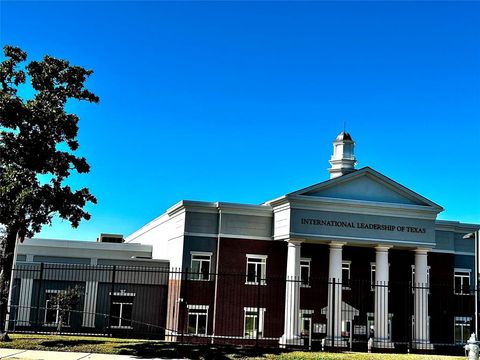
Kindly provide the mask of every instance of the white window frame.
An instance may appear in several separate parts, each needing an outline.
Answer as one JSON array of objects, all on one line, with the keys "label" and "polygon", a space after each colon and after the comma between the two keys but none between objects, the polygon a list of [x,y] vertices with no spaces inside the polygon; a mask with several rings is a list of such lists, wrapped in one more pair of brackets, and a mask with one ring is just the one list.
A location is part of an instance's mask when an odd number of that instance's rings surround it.
[{"label": "white window frame", "polygon": [[[300,277],[301,287],[310,288],[311,286],[310,282],[311,274],[311,258],[301,258],[300,261]],[[302,274],[302,268],[307,268],[307,281],[305,282],[303,281]]]},{"label": "white window frame", "polygon": [[[243,337],[247,339],[255,339],[257,335],[258,332],[258,338],[263,338],[264,336],[264,320],[266,308],[246,307],[244,307],[244,318]],[[254,322],[256,325],[256,318],[258,312],[259,317],[258,326],[259,324],[258,329],[254,330],[254,334],[251,336],[247,336],[246,333],[246,329],[247,313],[251,314],[247,316],[249,317],[253,317],[255,322]]]},{"label": "white window frame", "polygon": [[[66,290],[54,289],[47,289],[45,292],[46,296],[45,305],[44,322],[44,326],[57,326],[58,324],[60,313],[60,308],[58,304],[57,303],[56,308],[51,308],[50,311],[56,311],[55,322],[47,322],[47,312],[49,311],[48,304],[52,301],[48,299],[48,294],[57,294]],[[62,325],[62,326],[66,327],[70,327],[70,322],[71,314],[69,310],[67,319],[65,319]]]},{"label": "white window frame", "polygon": [[314,310],[308,309],[300,309],[299,314],[300,334],[306,335],[308,334],[304,334],[305,329],[305,325],[304,321],[307,320],[310,322],[310,334],[314,333],[313,332],[313,318]]},{"label": "white window frame", "polygon": [[[187,331],[188,333],[188,325],[190,322],[190,315],[194,315],[196,318],[196,322],[195,333],[189,333],[187,334],[196,335],[207,335],[208,333],[209,305],[189,305],[191,304],[187,305],[188,312],[188,316]],[[204,316],[206,317],[205,328],[205,333],[202,333],[204,334],[198,332],[198,320],[199,316]],[[197,310],[202,310],[202,312],[197,312],[199,311]]]},{"label": "white window frame", "polygon": [[[468,278],[469,290],[471,285],[471,274],[472,270],[471,269],[463,268],[454,268],[454,294],[457,295],[470,295],[470,291],[466,293],[463,292],[463,280],[464,278]],[[461,284],[459,293],[456,292],[455,285],[455,281],[457,277],[461,279]],[[456,273],[465,273],[461,275]],[[468,276],[464,274],[468,273]]]},{"label": "white window frame", "polygon": [[[472,317],[466,316],[455,316],[454,319],[454,343],[456,344],[460,344],[464,345],[465,343],[463,339],[463,334],[465,326],[466,328],[465,322],[468,322],[468,330],[469,328],[467,339],[470,334],[470,324],[472,320]],[[461,327],[462,331],[462,337],[461,341],[457,341],[456,336],[456,331],[457,324]]]},{"label": "white window frame", "polygon": [[[342,288],[344,290],[349,290],[351,289],[350,285],[351,275],[351,263],[353,263],[349,260],[343,260],[342,263]],[[348,274],[347,283],[348,284],[347,286],[343,285],[344,283],[345,285],[345,280],[343,275],[343,271],[345,270],[348,270]]]},{"label": "white window frame", "polygon": [[[211,263],[213,253],[209,252],[191,251],[190,254],[190,259],[191,257],[190,263],[190,267],[191,271],[194,267],[193,266],[194,261],[196,261],[200,262],[200,264],[199,268],[200,272],[199,273],[193,272],[191,272],[189,278],[190,280],[203,281],[210,281],[211,265],[212,261]],[[208,271],[207,278],[205,279],[203,278],[203,274],[201,273],[202,265],[204,262],[208,262]],[[208,257],[208,261],[207,259],[195,259],[196,256]]]},{"label": "white window frame", "polygon": [[376,273],[376,262],[371,262],[370,265],[370,275],[371,291],[375,291],[375,287]]},{"label": "white window frame", "polygon": [[[130,292],[126,292],[126,290],[121,290],[116,292],[115,293],[114,291],[113,296],[131,297],[131,302],[126,302],[112,301],[112,305],[120,305],[120,311],[118,319],[119,323],[119,325],[112,325],[111,328],[116,329],[133,329],[133,325],[122,325],[123,316],[123,304],[127,304],[131,305],[132,309],[132,319],[126,320],[131,322],[132,324],[133,318],[133,304],[136,294],[137,293]],[[110,296],[112,296],[112,292],[109,292]]]},{"label": "white window frame", "polygon": [[[258,267],[256,266],[260,264],[260,285],[266,285],[266,268],[268,255],[250,254],[246,254],[246,280],[245,285],[258,285],[258,280],[257,282],[258,276],[257,271]],[[248,272],[249,264],[255,264],[255,281],[249,281],[248,278],[249,273]]]}]

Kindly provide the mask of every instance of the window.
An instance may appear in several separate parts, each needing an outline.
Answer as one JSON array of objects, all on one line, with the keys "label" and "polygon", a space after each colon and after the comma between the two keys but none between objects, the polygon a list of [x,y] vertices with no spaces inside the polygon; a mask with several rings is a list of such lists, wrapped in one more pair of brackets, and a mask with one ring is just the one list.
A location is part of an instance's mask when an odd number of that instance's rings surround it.
[{"label": "window", "polygon": [[[44,325],[50,326],[57,325],[60,319],[61,312],[59,306],[55,300],[56,295],[61,291],[59,290],[46,290],[46,297],[45,312]],[[66,316],[62,321],[64,326],[70,324],[70,312],[66,312]]]},{"label": "window", "polygon": [[465,344],[469,338],[470,336],[471,331],[470,326],[472,319],[471,317],[455,317],[454,326],[454,335],[455,343],[458,344]]},{"label": "window", "polygon": [[246,273],[247,271],[246,280],[246,284],[257,284],[266,285],[266,265],[267,255],[253,255],[247,254],[247,266]]},{"label": "window", "polygon": [[350,337],[352,321],[342,320],[341,325],[341,336],[344,337],[348,338]]},{"label": "window", "polygon": [[201,280],[208,281],[210,278],[210,266],[212,253],[198,252],[191,252],[191,270],[190,279],[195,280]]},{"label": "window", "polygon": [[303,336],[309,336],[311,332],[312,328],[312,324],[313,310],[300,310],[300,334]]},{"label": "window", "polygon": [[300,270],[301,286],[304,287],[309,287],[310,285],[310,267],[311,259],[301,259],[300,262]]},{"label": "window", "polygon": [[132,315],[133,305],[135,294],[133,293],[126,293],[123,289],[122,291],[114,293],[112,297],[112,307],[111,312],[110,323],[113,328],[132,328]]},{"label": "window", "polygon": [[244,307],[244,338],[256,338],[258,333],[258,337],[262,337],[263,335],[264,316],[265,308],[259,308]]},{"label": "window", "polygon": [[[412,293],[414,293],[415,288],[423,286],[425,284],[416,284],[415,279],[415,265],[412,265],[411,268],[412,270],[411,275]],[[427,266],[427,286],[429,290],[430,284],[430,266]],[[429,294],[429,291],[428,292]]]},{"label": "window", "polygon": [[350,289],[350,271],[351,261],[343,261],[342,264],[342,281],[343,289]]},{"label": "window", "polygon": [[371,263],[370,279],[371,285],[371,291],[374,291],[375,289],[375,279],[376,269],[376,265],[375,263]]},{"label": "window", "polygon": [[208,311],[209,305],[188,305],[188,333],[198,335],[207,335],[208,317]]},{"label": "window", "polygon": [[469,295],[470,293],[470,269],[455,269],[454,272],[454,293],[458,295]]}]

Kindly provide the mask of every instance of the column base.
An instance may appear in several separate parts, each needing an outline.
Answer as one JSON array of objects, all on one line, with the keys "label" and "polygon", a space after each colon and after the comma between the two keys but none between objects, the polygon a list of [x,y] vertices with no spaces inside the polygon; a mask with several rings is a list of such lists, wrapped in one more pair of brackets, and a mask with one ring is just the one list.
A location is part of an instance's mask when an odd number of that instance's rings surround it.
[{"label": "column base", "polygon": [[394,343],[392,342],[388,339],[374,339],[373,344],[373,348],[378,349],[394,349]]},{"label": "column base", "polygon": [[421,350],[434,350],[434,346],[428,341],[412,341],[412,349]]},{"label": "column base", "polygon": [[279,344],[281,348],[285,348],[289,346],[292,347],[296,347],[303,346],[304,344],[304,339],[297,335],[288,335],[288,336],[284,334],[279,340]]},{"label": "column base", "polygon": [[329,338],[325,338],[325,346],[328,347],[343,348],[347,348],[348,346],[348,341],[341,337],[334,338],[333,341],[333,345],[332,343],[332,339],[331,337]]},{"label": "column base", "polygon": [[[30,321],[23,320],[21,321],[17,321],[15,325],[16,326],[31,326],[31,325]],[[11,330],[10,326],[12,326],[13,328],[14,321],[10,321],[9,323],[8,321],[9,329]]]},{"label": "column base", "polygon": [[177,337],[179,337],[178,333],[175,331],[169,330],[165,330],[165,335],[164,337],[165,341],[170,342],[177,342]]}]

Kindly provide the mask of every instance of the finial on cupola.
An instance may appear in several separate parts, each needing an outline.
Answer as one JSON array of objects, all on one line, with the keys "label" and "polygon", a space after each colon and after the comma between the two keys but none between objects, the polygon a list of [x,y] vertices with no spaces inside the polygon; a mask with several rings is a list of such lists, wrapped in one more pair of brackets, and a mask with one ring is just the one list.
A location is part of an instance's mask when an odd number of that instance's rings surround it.
[{"label": "finial on cupola", "polygon": [[351,172],[355,171],[355,166],[357,163],[354,153],[354,147],[355,143],[349,133],[344,130],[336,138],[333,143],[333,154],[330,160],[331,167],[329,170],[331,179],[347,174]]}]

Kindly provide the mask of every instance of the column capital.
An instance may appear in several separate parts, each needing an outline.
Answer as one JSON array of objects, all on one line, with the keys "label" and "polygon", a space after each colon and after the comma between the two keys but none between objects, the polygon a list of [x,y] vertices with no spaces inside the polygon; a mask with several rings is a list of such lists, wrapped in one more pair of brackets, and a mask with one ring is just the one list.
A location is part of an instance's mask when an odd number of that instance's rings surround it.
[{"label": "column capital", "polygon": [[426,255],[433,249],[429,248],[417,248],[415,249],[414,250],[415,254],[418,255]]},{"label": "column capital", "polygon": [[300,246],[304,241],[305,240],[295,239],[288,239],[287,242],[288,246]]},{"label": "column capital", "polygon": [[346,246],[346,242],[339,242],[333,241],[329,243],[331,249],[341,249],[345,244]]},{"label": "column capital", "polygon": [[388,252],[392,247],[393,246],[383,245],[378,245],[374,247],[377,252]]}]

